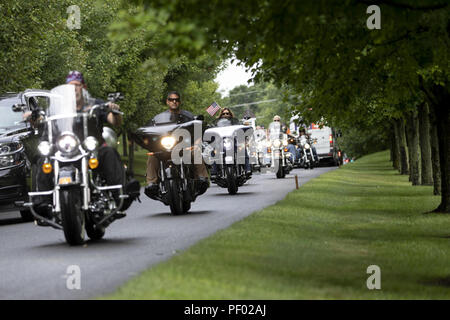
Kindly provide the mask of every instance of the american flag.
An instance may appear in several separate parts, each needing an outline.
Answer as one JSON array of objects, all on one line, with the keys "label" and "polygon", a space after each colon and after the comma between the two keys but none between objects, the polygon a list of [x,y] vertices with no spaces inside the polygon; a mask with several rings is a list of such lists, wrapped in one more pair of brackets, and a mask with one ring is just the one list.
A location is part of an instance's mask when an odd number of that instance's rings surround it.
[{"label": "american flag", "polygon": [[217,112],[218,111],[219,111],[221,107],[215,102],[214,102],[205,110],[212,116],[214,116]]}]

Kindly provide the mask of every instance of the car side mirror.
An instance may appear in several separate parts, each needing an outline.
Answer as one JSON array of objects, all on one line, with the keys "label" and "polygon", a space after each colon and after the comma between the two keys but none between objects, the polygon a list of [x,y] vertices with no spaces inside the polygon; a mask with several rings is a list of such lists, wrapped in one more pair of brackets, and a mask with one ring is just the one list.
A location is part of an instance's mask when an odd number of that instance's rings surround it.
[{"label": "car side mirror", "polygon": [[23,112],[25,109],[26,105],[24,104],[14,104],[12,107],[13,112]]},{"label": "car side mirror", "polygon": [[204,121],[204,116],[203,115],[199,115],[194,117],[195,120],[199,120]]}]

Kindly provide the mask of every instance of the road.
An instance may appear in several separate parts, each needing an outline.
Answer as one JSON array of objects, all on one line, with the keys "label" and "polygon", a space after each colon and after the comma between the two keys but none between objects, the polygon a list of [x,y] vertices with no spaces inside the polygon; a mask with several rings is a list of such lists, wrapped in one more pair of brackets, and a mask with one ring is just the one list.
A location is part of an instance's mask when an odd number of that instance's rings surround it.
[{"label": "road", "polygon": [[[88,299],[111,292],[132,277],[151,266],[167,259],[197,242],[247,216],[284,198],[288,192],[295,189],[294,174],[298,175],[300,185],[311,179],[336,168],[321,168],[311,170],[295,169],[284,179],[277,179],[273,173],[255,174],[239,191],[235,196],[228,195],[227,190],[214,185],[192,205],[190,213],[182,216],[172,216],[168,207],[159,202],[148,199],[145,195],[141,196],[142,203],[135,202],[129,210],[126,217],[113,223],[106,231],[105,239],[97,242],[88,241],[85,246],[71,247],[66,244],[62,231],[47,227],[38,227],[31,223],[21,223],[18,212],[4,207],[0,208],[0,299]],[[80,281],[81,289],[67,289],[68,267],[72,265],[78,266],[81,273]]]}]

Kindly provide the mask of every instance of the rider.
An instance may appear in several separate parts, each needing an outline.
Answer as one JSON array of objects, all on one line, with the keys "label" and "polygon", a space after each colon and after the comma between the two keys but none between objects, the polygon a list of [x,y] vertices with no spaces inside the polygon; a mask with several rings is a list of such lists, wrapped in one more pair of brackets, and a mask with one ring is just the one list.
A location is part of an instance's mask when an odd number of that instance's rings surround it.
[{"label": "rider", "polygon": [[[157,117],[165,113],[170,115],[170,119],[175,123],[183,123],[194,120],[193,114],[185,110],[180,110],[181,100],[180,94],[176,91],[172,91],[167,94],[166,103],[169,109],[155,117]],[[148,195],[152,195],[158,192],[159,187],[158,182],[158,174],[160,166],[159,160],[156,157],[149,155],[147,162],[146,180],[148,185],[145,189],[145,193]],[[203,194],[209,186],[208,172],[202,158],[202,164],[194,164],[194,172],[199,182],[198,195]]]},{"label": "rider", "polygon": [[[310,136],[307,132],[306,134],[306,130],[303,126],[299,131],[299,138],[303,136],[304,136],[309,140],[310,140]],[[317,164],[319,161],[317,154],[316,148],[311,144],[311,148],[313,156],[315,160],[314,160]]]},{"label": "rider", "polygon": [[[239,125],[239,120],[235,118],[233,112],[228,108],[223,108],[220,112],[215,123],[216,125],[220,119],[226,119],[230,121],[231,125]],[[253,173],[250,166],[249,159],[247,151],[245,153],[245,172],[247,176],[249,176]],[[214,178],[217,174],[217,167],[215,162],[214,162],[211,167],[211,176],[214,180]]]},{"label": "rider", "polygon": [[[122,185],[126,188],[136,187],[134,181],[129,185],[126,185],[126,176],[125,169],[122,163],[120,156],[116,150],[106,144],[102,137],[102,128],[104,123],[108,123],[114,126],[120,125],[123,117],[119,114],[114,114],[111,110],[118,110],[121,108],[116,104],[109,102],[108,105],[110,109],[108,112],[100,108],[95,110],[98,122],[95,131],[96,138],[99,140],[100,147],[98,150],[99,167],[96,169],[105,180],[108,185]],[[77,71],[70,71],[66,78],[66,84],[74,85],[75,89],[76,105],[77,111],[86,112],[92,107],[88,98],[87,87],[81,72]],[[53,182],[50,175],[43,173],[42,170],[36,170],[36,182],[37,190],[49,190],[53,188]],[[44,197],[36,201],[37,208],[40,214],[44,215],[48,215],[48,206],[51,202],[50,197]],[[129,197],[124,200],[121,210],[126,210],[132,203],[134,197]],[[119,202],[118,192],[112,194],[116,201]],[[99,99],[94,99],[96,105],[105,102]],[[29,120],[32,112],[28,112],[23,115]],[[38,169],[39,167],[44,159],[38,160]]]},{"label": "rider", "polygon": [[[286,125],[281,123],[281,118],[279,115],[275,115],[273,118],[273,122],[278,122],[280,123],[281,131],[282,132],[289,135],[290,134],[290,130],[289,129]],[[297,150],[293,144],[289,143],[288,142],[287,148],[289,153],[290,151],[291,155],[291,160],[294,164],[297,156]]]},{"label": "rider", "polygon": [[237,125],[239,124],[239,120],[235,118],[233,112],[228,108],[223,108],[220,112],[220,113],[216,121],[216,123],[221,119],[226,119],[230,120],[232,126],[233,125]]}]

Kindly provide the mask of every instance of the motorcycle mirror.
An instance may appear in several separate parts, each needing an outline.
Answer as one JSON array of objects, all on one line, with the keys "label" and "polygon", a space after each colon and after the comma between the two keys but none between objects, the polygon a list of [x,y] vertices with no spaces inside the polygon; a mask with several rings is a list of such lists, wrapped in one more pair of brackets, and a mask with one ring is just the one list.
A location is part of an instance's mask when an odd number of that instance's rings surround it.
[{"label": "motorcycle mirror", "polygon": [[123,100],[124,98],[123,94],[120,92],[115,92],[111,93],[108,93],[108,95],[107,100],[112,102],[117,101]]},{"label": "motorcycle mirror", "polygon": [[203,115],[199,115],[195,117],[195,120],[199,120],[203,121],[204,120],[204,116]]},{"label": "motorcycle mirror", "polygon": [[25,104],[14,104],[12,107],[13,112],[23,112],[26,106]]}]

